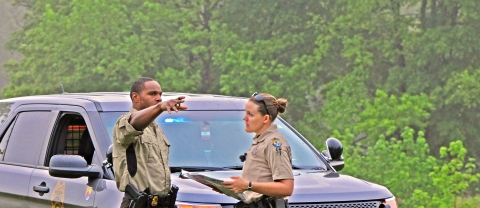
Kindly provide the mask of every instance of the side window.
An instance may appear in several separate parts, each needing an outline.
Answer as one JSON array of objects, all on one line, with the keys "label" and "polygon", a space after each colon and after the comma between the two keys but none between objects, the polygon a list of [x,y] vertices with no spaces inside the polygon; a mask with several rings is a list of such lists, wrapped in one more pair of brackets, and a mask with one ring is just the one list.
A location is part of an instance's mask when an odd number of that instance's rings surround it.
[{"label": "side window", "polygon": [[[10,102],[0,102],[0,127],[5,122],[7,117],[10,115],[11,111],[11,106],[14,104]],[[0,139],[1,141],[1,137]]]},{"label": "side window", "polygon": [[4,155],[6,148],[7,142],[8,144],[8,139],[10,136],[11,132],[13,128],[13,124],[15,121],[15,120],[10,123],[12,123],[8,128],[5,133],[0,139],[0,161],[3,161]]},{"label": "side window", "polygon": [[[64,113],[60,118],[55,128],[54,135],[50,144],[50,149],[47,157],[50,158],[54,155],[60,154],[73,155],[79,155],[84,157],[88,164],[91,164],[95,150],[87,127],[84,119],[81,115],[72,113]],[[48,158],[45,166],[48,166],[49,160]]]},{"label": "side window", "polygon": [[37,165],[38,161],[38,157],[47,131],[49,127],[51,116],[51,111],[32,111],[30,112],[22,112],[17,116],[16,120],[9,128],[2,141],[2,147],[4,143],[6,148],[2,151],[4,155],[4,161],[16,163]]}]

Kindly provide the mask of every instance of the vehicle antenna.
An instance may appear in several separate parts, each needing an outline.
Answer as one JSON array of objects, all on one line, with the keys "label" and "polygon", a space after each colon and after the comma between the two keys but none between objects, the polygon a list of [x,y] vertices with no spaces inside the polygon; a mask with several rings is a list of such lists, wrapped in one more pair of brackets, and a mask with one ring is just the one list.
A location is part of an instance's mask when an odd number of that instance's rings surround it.
[{"label": "vehicle antenna", "polygon": [[61,80],[58,73],[58,67],[57,69],[56,65],[54,65],[57,76],[60,82],[60,85],[62,92],[63,95],[65,92],[64,88],[61,82]]}]

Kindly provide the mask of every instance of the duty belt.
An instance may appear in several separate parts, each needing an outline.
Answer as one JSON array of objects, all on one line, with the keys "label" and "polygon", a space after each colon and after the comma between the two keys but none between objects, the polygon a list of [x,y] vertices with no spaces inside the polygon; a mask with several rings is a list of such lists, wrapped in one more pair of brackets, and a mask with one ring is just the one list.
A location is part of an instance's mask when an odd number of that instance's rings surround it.
[{"label": "duty belt", "polygon": [[171,197],[171,196],[172,195],[168,194],[163,196],[155,195],[148,195],[148,203],[152,208],[155,207],[168,207],[170,203]]},{"label": "duty belt", "polygon": [[240,201],[234,205],[234,208],[288,208],[288,201],[286,200],[282,197],[271,197],[264,195],[260,198],[260,199],[249,204],[246,204],[242,201]]},{"label": "duty belt", "polygon": [[140,208],[147,207],[151,208],[164,207],[174,208],[176,198],[179,188],[173,183],[171,189],[167,195],[154,195],[150,194],[148,187],[144,192],[140,192],[131,184],[127,184],[125,191],[125,197],[131,200],[130,208]]}]

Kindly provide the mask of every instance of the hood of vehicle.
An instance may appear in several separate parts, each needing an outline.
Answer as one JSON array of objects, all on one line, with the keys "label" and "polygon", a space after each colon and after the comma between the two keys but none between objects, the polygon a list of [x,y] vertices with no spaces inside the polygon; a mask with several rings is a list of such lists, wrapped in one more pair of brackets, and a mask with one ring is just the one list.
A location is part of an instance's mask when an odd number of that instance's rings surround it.
[{"label": "hood of vehicle", "polygon": [[[394,196],[386,187],[373,183],[365,181],[346,175],[330,172],[324,172],[308,170],[294,170],[294,191],[292,195],[289,199],[289,203],[307,203],[360,201],[384,199]],[[238,202],[236,199],[214,191],[209,187],[193,180],[181,178],[179,172],[172,174],[172,183],[177,185],[180,189],[178,194],[177,201],[203,203],[228,204],[232,204]],[[206,176],[223,180],[229,180],[229,176],[239,176],[242,171],[210,171],[206,172],[196,172]]]}]

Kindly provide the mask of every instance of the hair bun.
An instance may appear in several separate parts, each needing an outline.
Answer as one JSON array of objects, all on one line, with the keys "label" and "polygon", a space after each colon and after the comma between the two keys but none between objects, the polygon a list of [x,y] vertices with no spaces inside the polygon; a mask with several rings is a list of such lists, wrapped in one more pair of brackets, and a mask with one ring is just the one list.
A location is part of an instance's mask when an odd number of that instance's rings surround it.
[{"label": "hair bun", "polygon": [[282,113],[286,112],[287,103],[288,103],[287,99],[282,98],[278,98],[280,99],[277,99],[277,109],[278,113]]}]

